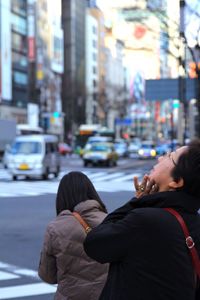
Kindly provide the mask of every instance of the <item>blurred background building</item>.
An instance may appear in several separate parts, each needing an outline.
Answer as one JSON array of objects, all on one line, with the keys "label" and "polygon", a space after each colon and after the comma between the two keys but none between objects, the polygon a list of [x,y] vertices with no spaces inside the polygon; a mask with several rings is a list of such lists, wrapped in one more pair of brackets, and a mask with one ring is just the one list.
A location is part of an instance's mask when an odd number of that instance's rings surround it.
[{"label": "blurred background building", "polygon": [[182,143],[188,138],[200,135],[200,124],[199,120],[200,110],[200,4],[198,0],[106,0],[61,0],[57,1],[45,0],[0,0],[0,119],[13,119],[18,123],[27,123],[33,126],[41,126],[45,132],[56,134],[62,139],[71,143],[80,125],[85,124],[99,124],[115,131],[116,137],[133,137],[138,136],[144,139],[160,140],[165,139],[177,139]]}]

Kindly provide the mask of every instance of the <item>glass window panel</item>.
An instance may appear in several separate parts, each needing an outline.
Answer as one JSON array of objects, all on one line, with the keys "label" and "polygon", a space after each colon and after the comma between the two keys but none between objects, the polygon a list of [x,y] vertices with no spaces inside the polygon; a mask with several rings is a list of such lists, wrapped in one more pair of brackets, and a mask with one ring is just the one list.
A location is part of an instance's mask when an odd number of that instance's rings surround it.
[{"label": "glass window panel", "polygon": [[28,83],[28,79],[27,74],[17,71],[14,71],[14,82],[21,85],[26,85]]}]

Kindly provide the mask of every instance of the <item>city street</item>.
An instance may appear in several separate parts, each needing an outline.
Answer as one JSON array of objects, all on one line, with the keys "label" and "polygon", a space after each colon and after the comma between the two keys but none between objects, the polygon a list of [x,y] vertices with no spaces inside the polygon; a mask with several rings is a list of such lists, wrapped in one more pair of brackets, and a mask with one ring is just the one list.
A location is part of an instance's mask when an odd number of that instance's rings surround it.
[{"label": "city street", "polygon": [[84,168],[81,159],[75,156],[69,157],[62,157],[62,170],[58,179],[51,178],[47,181],[37,180],[31,180],[25,181],[22,177],[17,181],[12,181],[10,176],[6,169],[0,168],[0,178],[1,194],[0,198],[1,204],[0,232],[1,236],[0,277],[0,299],[51,300],[55,291],[55,287],[44,283],[37,277],[37,270],[43,237],[46,225],[55,215],[55,196],[60,178],[66,173],[72,170],[77,170],[82,171],[89,176],[92,181],[99,192],[109,211],[111,211],[122,204],[134,195],[134,191],[132,179],[135,174],[141,178],[151,167],[156,162],[152,160],[145,161],[134,158],[121,159],[116,167],[111,168],[95,167]]}]

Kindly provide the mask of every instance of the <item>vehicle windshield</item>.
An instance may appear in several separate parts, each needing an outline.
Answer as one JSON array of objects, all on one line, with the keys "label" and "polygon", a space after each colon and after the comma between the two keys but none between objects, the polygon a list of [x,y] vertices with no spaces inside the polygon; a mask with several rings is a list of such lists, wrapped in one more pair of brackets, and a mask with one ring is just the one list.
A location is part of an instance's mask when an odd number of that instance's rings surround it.
[{"label": "vehicle windshield", "polygon": [[13,154],[40,154],[42,151],[41,143],[37,142],[32,142],[16,141],[12,146],[10,152]]},{"label": "vehicle windshield", "polygon": [[142,143],[141,148],[146,149],[154,148],[154,145],[152,144],[143,144]]},{"label": "vehicle windshield", "polygon": [[99,151],[100,152],[109,151],[109,147],[106,145],[92,145],[91,150],[92,151]]}]

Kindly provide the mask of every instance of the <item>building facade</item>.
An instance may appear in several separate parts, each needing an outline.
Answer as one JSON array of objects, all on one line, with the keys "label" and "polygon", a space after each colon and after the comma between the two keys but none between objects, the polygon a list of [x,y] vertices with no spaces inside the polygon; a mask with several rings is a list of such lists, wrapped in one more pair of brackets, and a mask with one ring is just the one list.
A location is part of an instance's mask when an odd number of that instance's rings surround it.
[{"label": "building facade", "polygon": [[56,2],[53,7],[52,2],[47,0],[1,0],[0,3],[0,118],[15,119],[17,123],[28,123],[32,126],[42,126],[46,132],[54,133],[62,137],[63,133],[63,128],[62,124],[63,118],[61,100],[61,81],[63,70],[63,36],[61,26],[61,1]]},{"label": "building facade", "polygon": [[65,115],[64,121],[65,135],[65,140],[71,141],[72,136],[75,132],[80,124],[86,123],[86,117],[85,110],[86,112],[85,89],[85,16],[87,1],[79,0],[62,0],[62,25],[64,33],[64,71],[62,85],[62,101],[63,111]]},{"label": "building facade", "polygon": [[28,60],[27,53],[28,55],[27,30],[27,1],[7,0],[0,0],[0,48],[1,52],[0,67],[0,118],[15,119],[19,124],[27,121],[27,114],[26,110],[28,101]]}]

